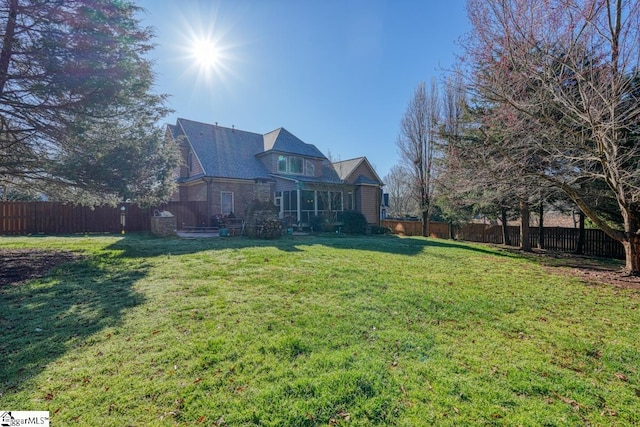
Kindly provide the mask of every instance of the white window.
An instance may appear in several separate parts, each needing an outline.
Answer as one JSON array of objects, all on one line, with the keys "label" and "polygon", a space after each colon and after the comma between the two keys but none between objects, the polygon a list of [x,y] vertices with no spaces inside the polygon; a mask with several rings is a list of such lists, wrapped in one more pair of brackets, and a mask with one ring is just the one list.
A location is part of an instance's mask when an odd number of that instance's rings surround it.
[{"label": "white window", "polygon": [[278,171],[281,172],[286,173],[287,171],[287,160],[286,156],[282,155],[279,155],[278,158]]},{"label": "white window", "polygon": [[292,156],[278,155],[277,162],[277,168],[278,172],[311,176],[315,176],[315,167],[314,163],[299,156]]},{"label": "white window", "polygon": [[312,161],[306,160],[305,163],[305,174],[308,176],[315,176],[315,166]]},{"label": "white window", "polygon": [[301,157],[291,156],[293,157],[289,157],[289,172],[293,174],[302,174],[303,172],[303,160]]},{"label": "white window", "polygon": [[227,215],[234,212],[234,192],[221,191],[221,215]]}]

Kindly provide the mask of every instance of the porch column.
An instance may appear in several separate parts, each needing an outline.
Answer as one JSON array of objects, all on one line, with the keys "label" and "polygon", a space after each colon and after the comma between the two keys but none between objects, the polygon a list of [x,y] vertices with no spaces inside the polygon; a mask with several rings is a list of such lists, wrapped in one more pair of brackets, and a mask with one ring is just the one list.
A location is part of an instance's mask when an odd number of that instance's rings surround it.
[{"label": "porch column", "polygon": [[316,190],[314,190],[314,216],[317,216],[318,214],[318,191]]},{"label": "porch column", "polygon": [[212,208],[211,204],[213,188],[212,178],[203,178],[207,185],[206,192],[206,208],[207,217],[206,219],[208,225],[211,220],[212,214]]}]

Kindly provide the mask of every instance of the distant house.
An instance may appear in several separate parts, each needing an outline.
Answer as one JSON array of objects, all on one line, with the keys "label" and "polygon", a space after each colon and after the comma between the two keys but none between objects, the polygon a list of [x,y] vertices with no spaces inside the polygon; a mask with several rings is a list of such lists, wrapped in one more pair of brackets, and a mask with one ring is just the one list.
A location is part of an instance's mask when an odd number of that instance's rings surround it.
[{"label": "distant house", "polygon": [[327,215],[346,210],[356,210],[362,212],[370,224],[379,224],[382,182],[371,165],[365,157],[333,163],[313,145],[304,142],[282,127],[264,135],[185,119],[177,119],[176,124],[167,126],[167,136],[179,145],[183,162],[176,174],[178,189],[172,200],[179,201],[199,201],[207,203],[207,212],[210,217],[233,214],[237,217],[243,217],[246,209],[254,200],[269,200],[280,208],[280,217],[300,226],[309,226],[312,217]]}]

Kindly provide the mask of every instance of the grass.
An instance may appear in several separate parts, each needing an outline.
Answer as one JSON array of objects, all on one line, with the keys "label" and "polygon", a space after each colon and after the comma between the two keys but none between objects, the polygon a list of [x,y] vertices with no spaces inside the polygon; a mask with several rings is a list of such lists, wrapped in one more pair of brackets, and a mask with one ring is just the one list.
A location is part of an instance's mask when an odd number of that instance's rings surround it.
[{"label": "grass", "polygon": [[259,241],[242,238],[197,240],[157,239],[144,235],[0,238],[0,248],[36,248],[71,250],[84,256],[51,272],[47,277],[0,289],[0,410],[50,410],[52,425],[110,426],[133,425],[323,426],[452,426],[503,425],[507,426],[640,425],[640,329],[640,291],[586,283],[549,273],[538,261],[484,246],[420,238],[376,237],[291,237],[278,241]]}]

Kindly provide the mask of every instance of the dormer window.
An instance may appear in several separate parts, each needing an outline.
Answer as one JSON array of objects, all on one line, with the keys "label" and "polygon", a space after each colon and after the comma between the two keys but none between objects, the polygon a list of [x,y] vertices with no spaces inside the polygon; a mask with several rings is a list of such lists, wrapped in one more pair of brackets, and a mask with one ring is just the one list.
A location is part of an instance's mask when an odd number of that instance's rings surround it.
[{"label": "dormer window", "polygon": [[287,157],[283,155],[279,155],[278,158],[278,172],[286,173],[287,171]]},{"label": "dormer window", "polygon": [[303,169],[304,163],[302,157],[292,156],[290,157],[289,158],[289,172],[293,174],[303,174],[304,172],[304,167]]},{"label": "dormer window", "polygon": [[302,157],[298,156],[291,156],[279,155],[277,162],[278,172],[284,173],[313,176],[315,175],[315,166],[311,161],[307,160]]},{"label": "dormer window", "polygon": [[305,162],[305,174],[309,176],[315,176],[315,166],[311,161],[307,160]]}]

